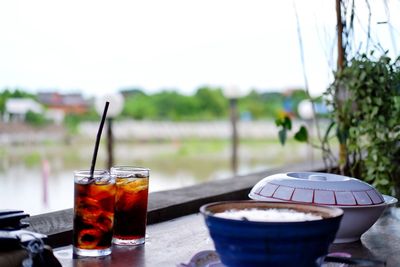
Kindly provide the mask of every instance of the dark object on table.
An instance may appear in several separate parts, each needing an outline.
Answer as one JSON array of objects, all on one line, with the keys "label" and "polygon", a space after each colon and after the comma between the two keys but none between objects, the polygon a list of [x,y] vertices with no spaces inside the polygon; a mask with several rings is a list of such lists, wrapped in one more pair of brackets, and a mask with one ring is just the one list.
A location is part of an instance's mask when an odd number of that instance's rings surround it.
[{"label": "dark object on table", "polygon": [[21,218],[22,219],[29,217],[29,214],[24,213],[23,211],[17,210],[0,210],[0,229],[3,230],[17,230],[29,226],[29,224],[25,222],[21,222]]},{"label": "dark object on table", "polygon": [[24,213],[22,210],[0,210],[0,251],[4,252],[5,251],[9,251],[14,250],[21,249],[20,240],[18,231],[28,226],[29,224],[25,222],[21,222],[22,219],[29,217],[29,214]]},{"label": "dark object on table", "polygon": [[47,245],[45,245],[44,240],[46,240],[47,236],[42,234],[22,229],[28,226],[29,224],[20,220],[29,217],[29,215],[19,210],[0,210],[0,267],[12,267],[16,266],[33,267],[61,267],[61,265],[52,253],[52,249]]},{"label": "dark object on table", "polygon": [[28,252],[28,256],[22,262],[22,267],[61,267],[61,265],[54,255],[50,246],[44,244],[43,240],[39,238],[35,238],[26,243],[22,244],[22,247]]}]

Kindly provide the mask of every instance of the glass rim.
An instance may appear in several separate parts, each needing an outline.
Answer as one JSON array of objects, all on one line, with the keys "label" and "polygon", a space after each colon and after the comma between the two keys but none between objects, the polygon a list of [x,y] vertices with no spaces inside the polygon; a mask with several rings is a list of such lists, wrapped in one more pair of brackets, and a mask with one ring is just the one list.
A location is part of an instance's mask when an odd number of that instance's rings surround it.
[{"label": "glass rim", "polygon": [[120,165],[116,166],[112,166],[110,169],[110,174],[113,171],[145,171],[149,172],[151,170],[148,168],[138,166]]},{"label": "glass rim", "polygon": [[[91,176],[90,175],[90,170],[83,169],[81,170],[76,170],[72,173],[74,173],[74,176],[87,177]],[[108,170],[104,169],[96,169],[98,170],[94,170],[93,175],[95,177],[99,177],[107,175],[110,175],[110,172]]]}]

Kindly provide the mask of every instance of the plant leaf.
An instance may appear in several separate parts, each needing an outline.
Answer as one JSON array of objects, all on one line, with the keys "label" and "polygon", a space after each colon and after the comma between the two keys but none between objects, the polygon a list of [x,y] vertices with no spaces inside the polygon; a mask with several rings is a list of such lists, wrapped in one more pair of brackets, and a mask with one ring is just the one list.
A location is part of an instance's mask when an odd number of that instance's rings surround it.
[{"label": "plant leaf", "polygon": [[278,134],[279,134],[279,140],[282,146],[285,144],[287,136],[287,132],[286,129],[281,129]]},{"label": "plant leaf", "polygon": [[295,140],[299,141],[300,142],[308,142],[308,131],[305,126],[301,126],[299,130],[296,132],[294,136]]},{"label": "plant leaf", "polygon": [[287,130],[291,130],[292,128],[292,124],[291,119],[287,116],[285,116],[284,120],[283,125]]},{"label": "plant leaf", "polygon": [[324,140],[326,142],[328,140],[330,132],[336,124],[336,123],[335,121],[331,121],[331,122],[325,133],[323,141]]},{"label": "plant leaf", "polygon": [[380,185],[388,185],[389,183],[388,179],[386,179],[382,178],[382,179],[378,181]]},{"label": "plant leaf", "polygon": [[283,120],[280,118],[276,118],[275,120],[275,124],[276,126],[280,126],[283,125]]}]

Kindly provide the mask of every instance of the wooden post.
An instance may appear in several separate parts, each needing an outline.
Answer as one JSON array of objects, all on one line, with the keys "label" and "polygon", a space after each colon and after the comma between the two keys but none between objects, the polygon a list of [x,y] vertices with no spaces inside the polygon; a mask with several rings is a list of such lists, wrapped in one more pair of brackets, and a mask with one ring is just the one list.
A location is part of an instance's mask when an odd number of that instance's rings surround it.
[{"label": "wooden post", "polygon": [[112,124],[112,118],[108,118],[107,121],[107,159],[107,168],[110,169],[113,165],[113,143]]},{"label": "wooden post", "polygon": [[343,44],[343,24],[341,10],[341,0],[336,0],[337,29],[337,38],[338,36],[337,44],[338,52],[337,65],[337,69],[338,71],[342,70],[344,66],[344,61],[345,55]]},{"label": "wooden post", "polygon": [[237,120],[238,119],[237,112],[237,98],[230,98],[230,116],[232,131],[232,141],[231,139],[232,145],[232,153],[231,164],[232,170],[235,176],[237,174],[238,166],[238,152],[237,154],[238,146],[238,141]]},{"label": "wooden post", "polygon": [[[343,70],[345,62],[345,50],[343,46],[343,30],[344,28],[342,18],[341,4],[342,0],[336,0],[337,30],[337,47],[338,51],[337,66],[337,71]],[[342,175],[346,174],[345,173],[345,167],[347,163],[347,148],[346,143],[339,143],[339,168]],[[342,119],[340,115],[341,105],[342,104],[341,95],[343,95],[341,91],[347,89],[337,86],[335,94],[335,99],[339,113],[337,120],[338,127],[341,127]]]}]

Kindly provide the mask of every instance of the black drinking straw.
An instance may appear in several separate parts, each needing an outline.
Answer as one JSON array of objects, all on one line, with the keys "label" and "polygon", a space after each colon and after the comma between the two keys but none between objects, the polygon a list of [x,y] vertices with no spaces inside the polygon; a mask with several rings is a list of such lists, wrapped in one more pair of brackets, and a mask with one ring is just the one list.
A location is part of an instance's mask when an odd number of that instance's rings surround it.
[{"label": "black drinking straw", "polygon": [[106,116],[108,109],[109,103],[110,102],[106,101],[102,116],[101,122],[99,127],[96,139],[92,161],[91,165],[90,174],[90,178],[92,179],[94,174],[95,166],[97,157],[98,149],[101,137],[102,131],[106,117]]}]

